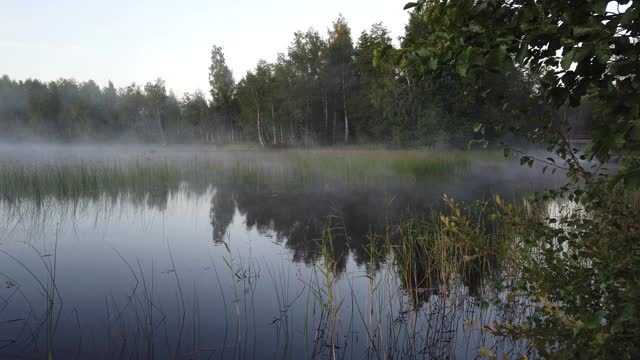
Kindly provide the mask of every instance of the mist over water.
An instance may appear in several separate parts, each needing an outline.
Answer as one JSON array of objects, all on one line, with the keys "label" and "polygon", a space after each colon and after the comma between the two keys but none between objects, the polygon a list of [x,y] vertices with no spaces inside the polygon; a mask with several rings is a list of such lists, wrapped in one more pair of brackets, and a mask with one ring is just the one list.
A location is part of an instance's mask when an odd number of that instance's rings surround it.
[{"label": "mist over water", "polygon": [[[330,338],[337,342],[341,356],[360,356],[383,351],[400,356],[419,350],[425,356],[462,358],[484,345],[507,353],[527,344],[499,342],[470,324],[508,316],[525,316],[486,304],[496,294],[483,279],[491,274],[481,271],[453,275],[448,281],[410,292],[394,269],[393,248],[377,247],[382,241],[399,242],[401,235],[395,227],[407,218],[428,220],[443,208],[442,194],[469,201],[489,198],[498,191],[512,199],[548,185],[550,180],[535,175],[540,171],[512,166],[498,154],[417,150],[352,149],[262,150],[197,146],[109,145],[55,145],[43,144],[1,145],[0,208],[0,272],[3,278],[0,339],[5,341],[1,354],[42,354],[51,340],[58,356],[126,357],[179,358],[255,358],[267,354],[276,358],[331,357]],[[335,279],[328,290],[321,271],[330,258]],[[396,337],[399,347],[379,349]],[[317,297],[327,302],[330,290],[334,304],[318,303]],[[327,315],[327,305],[338,314]],[[46,324],[55,321],[49,334]]]}]

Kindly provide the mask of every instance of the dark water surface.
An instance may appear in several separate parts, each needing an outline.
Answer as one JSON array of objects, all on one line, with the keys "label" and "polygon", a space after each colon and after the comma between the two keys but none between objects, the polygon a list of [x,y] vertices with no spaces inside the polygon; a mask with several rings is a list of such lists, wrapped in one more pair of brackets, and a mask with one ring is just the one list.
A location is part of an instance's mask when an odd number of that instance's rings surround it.
[{"label": "dark water surface", "polygon": [[[429,219],[442,205],[442,193],[464,200],[487,199],[498,191],[510,198],[540,188],[544,183],[536,171],[513,166],[493,155],[466,158],[452,170],[413,177],[395,173],[376,173],[365,181],[354,181],[341,174],[324,178],[303,179],[298,173],[283,170],[278,177],[238,171],[250,158],[269,169],[288,169],[279,159],[291,153],[263,155],[258,152],[141,147],[131,148],[41,146],[28,151],[2,146],[3,172],[10,173],[11,166],[46,169],[114,163],[126,167],[129,160],[143,165],[169,159],[172,167],[212,156],[236,165],[233,177],[167,170],[167,180],[153,182],[157,175],[134,173],[141,179],[99,186],[84,178],[68,188],[55,183],[67,178],[37,180],[19,174],[0,181],[0,279],[0,358],[45,358],[49,351],[58,359],[141,358],[234,359],[257,358],[474,358],[484,348],[499,354],[521,353],[528,343],[496,339],[480,329],[496,320],[523,318],[524,312],[491,304],[497,295],[481,273],[469,276],[450,273],[445,283],[407,293],[393,263],[393,249],[382,246],[372,255],[371,239],[380,243],[398,241],[396,225],[409,218]],[[350,151],[324,154],[321,166],[330,166],[326,159],[350,157]]]}]

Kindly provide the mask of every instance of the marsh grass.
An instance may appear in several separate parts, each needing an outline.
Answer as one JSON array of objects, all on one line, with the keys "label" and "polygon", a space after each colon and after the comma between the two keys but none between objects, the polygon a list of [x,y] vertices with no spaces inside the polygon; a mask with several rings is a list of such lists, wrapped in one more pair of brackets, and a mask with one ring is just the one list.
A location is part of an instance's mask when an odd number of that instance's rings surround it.
[{"label": "marsh grass", "polygon": [[[7,299],[2,298],[3,306],[0,314],[9,306],[14,294],[18,293],[21,297],[20,299],[28,304],[29,311],[24,318],[13,319],[2,324],[17,322],[24,322],[27,329],[26,335],[21,331],[13,338],[9,340],[9,344],[0,348],[0,350],[19,341],[24,340],[33,344],[37,350],[40,342],[44,338],[45,352],[47,359],[51,360],[55,351],[55,335],[61,319],[63,300],[57,285],[58,233],[58,226],[56,226],[56,234],[53,249],[41,251],[31,244],[25,243],[24,245],[31,249],[40,261],[45,273],[44,277],[40,275],[38,270],[33,269],[22,260],[2,249],[0,251],[5,256],[28,274],[44,296],[46,305],[43,315],[39,315],[34,308],[31,301],[21,289],[22,285],[7,275],[1,274],[7,279],[6,288],[16,287],[15,292]],[[40,336],[43,327],[45,333],[44,337]],[[19,335],[25,335],[21,340]]]},{"label": "marsh grass", "polygon": [[[476,354],[489,357],[499,354],[528,354],[526,338],[516,342],[493,339],[484,331],[498,313],[514,322],[524,322],[530,302],[503,291],[498,274],[504,276],[504,268],[510,260],[508,253],[515,248],[514,233],[507,227],[500,227],[497,231],[483,221],[480,225],[468,219],[478,215],[473,212],[462,214],[462,204],[445,197],[451,212],[439,219],[403,223],[397,227],[399,238],[391,239],[389,230],[386,234],[371,234],[367,250],[370,254],[367,273],[363,275],[338,274],[335,266],[345,254],[336,254],[332,248],[335,235],[349,236],[337,217],[329,217],[320,244],[321,258],[315,266],[312,280],[306,284],[312,297],[321,309],[320,318],[315,328],[315,343],[323,341],[328,351],[327,358],[343,358],[352,338],[336,336],[336,319],[350,319],[347,326],[338,327],[344,333],[356,326],[366,340],[368,358],[417,358],[423,356],[450,357],[452,349],[446,346],[448,333],[460,331],[458,322],[463,315],[464,331],[487,337],[486,346],[475,348]],[[506,308],[495,309],[492,316],[483,311],[492,305],[494,297],[513,298]],[[363,280],[368,283],[366,294],[358,293],[354,285]],[[335,285],[340,276],[348,283],[347,290]]]},{"label": "marsh grass", "polygon": [[168,192],[176,192],[182,183],[187,183],[192,191],[203,192],[212,184],[232,183],[251,188],[259,188],[265,184],[277,185],[282,189],[300,188],[315,186],[380,186],[388,183],[413,185],[426,178],[440,178],[455,175],[475,160],[490,156],[459,152],[438,152],[363,150],[337,151],[321,150],[253,153],[243,152],[230,154],[198,155],[186,158],[159,155],[133,157],[128,160],[113,160],[47,161],[34,163],[4,162],[0,164],[0,195],[4,201],[12,202],[25,197],[39,202],[48,197],[63,199],[96,198],[102,195],[113,197],[123,194],[138,199],[163,195]]}]

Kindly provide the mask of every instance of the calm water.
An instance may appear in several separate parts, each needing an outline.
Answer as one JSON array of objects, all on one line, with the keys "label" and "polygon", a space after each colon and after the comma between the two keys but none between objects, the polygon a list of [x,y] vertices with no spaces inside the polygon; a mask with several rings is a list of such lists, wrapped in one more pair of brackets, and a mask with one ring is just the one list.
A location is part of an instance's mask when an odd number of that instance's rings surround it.
[{"label": "calm water", "polygon": [[[543,182],[533,170],[510,166],[503,159],[473,159],[449,174],[419,176],[408,181],[388,181],[390,177],[359,182],[319,180],[293,187],[297,179],[246,181],[238,173],[232,178],[192,175],[161,184],[121,185],[91,193],[20,192],[5,183],[0,208],[0,272],[0,358],[44,358],[51,347],[55,358],[186,358],[190,359],[301,358],[387,358],[392,357],[475,358],[482,347],[500,353],[523,352],[527,342],[514,343],[492,337],[479,328],[496,320],[523,318],[520,310],[492,305],[497,294],[483,274],[451,274],[445,283],[408,292],[400,281],[391,249],[371,257],[371,239],[397,239],[396,225],[409,215],[426,219],[442,207],[442,192],[464,200],[485,199],[497,192],[511,196],[539,188]],[[28,164],[31,169],[55,164],[74,164],[171,157],[173,165],[198,157],[215,156],[235,159],[227,153],[202,154],[202,150],[137,148],[124,151],[103,147],[70,148],[42,147],[29,152],[0,147],[6,164]],[[281,166],[276,156],[262,162],[273,169]],[[327,245],[327,229],[331,229],[332,240],[323,257],[323,241]],[[260,155],[245,152],[239,157],[252,158]]]}]

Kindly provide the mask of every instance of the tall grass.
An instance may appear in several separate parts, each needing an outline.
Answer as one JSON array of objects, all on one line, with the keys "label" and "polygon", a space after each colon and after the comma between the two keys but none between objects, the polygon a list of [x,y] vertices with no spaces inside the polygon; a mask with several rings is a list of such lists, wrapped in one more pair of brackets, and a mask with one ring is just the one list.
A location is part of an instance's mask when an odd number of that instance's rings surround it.
[{"label": "tall grass", "polygon": [[379,185],[393,183],[414,185],[420,179],[453,176],[481,155],[464,153],[394,152],[375,150],[364,151],[354,150],[348,152],[318,151],[291,151],[209,156],[196,156],[191,158],[155,157],[141,157],[128,160],[100,161],[83,160],[79,161],[49,161],[25,164],[19,163],[0,163],[0,196],[6,201],[14,201],[20,198],[27,198],[39,201],[52,196],[59,199],[76,199],[82,197],[94,198],[104,194],[115,196],[123,193],[131,195],[150,194],[176,190],[182,182],[186,182],[195,190],[201,190],[212,184],[229,183],[258,187],[266,183],[278,185],[282,188],[317,186],[350,186]]}]

